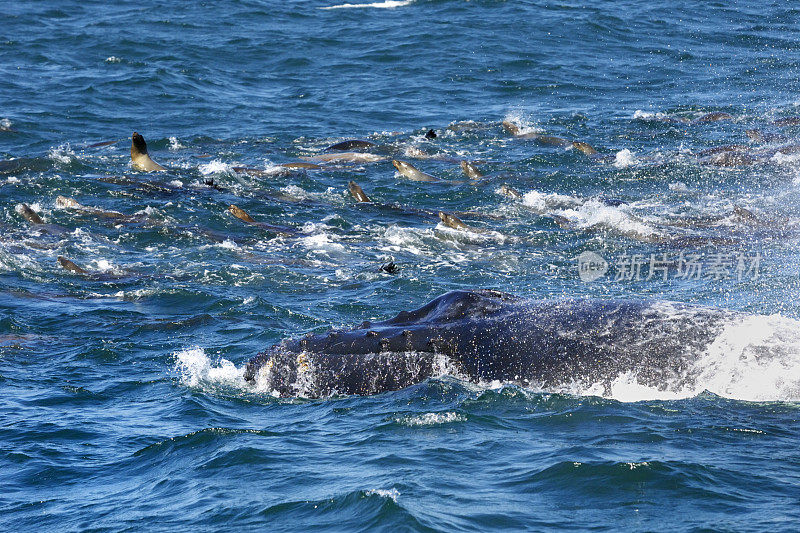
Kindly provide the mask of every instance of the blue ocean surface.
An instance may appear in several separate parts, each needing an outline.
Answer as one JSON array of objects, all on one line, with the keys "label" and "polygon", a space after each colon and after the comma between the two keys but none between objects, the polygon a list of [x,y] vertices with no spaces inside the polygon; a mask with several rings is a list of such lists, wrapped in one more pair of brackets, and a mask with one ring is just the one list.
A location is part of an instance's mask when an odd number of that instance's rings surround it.
[{"label": "blue ocean surface", "polygon": [[[22,1],[0,6],[0,529],[6,531],[500,531],[797,531],[800,513],[800,9],[790,2],[387,0],[160,2]],[[243,378],[247,360],[282,340],[392,317],[448,291],[490,288],[536,300],[580,298],[688,303],[734,311],[737,317],[671,379],[653,383],[645,366],[596,381],[577,379],[550,384],[471,380],[450,369],[408,387],[373,395],[316,394],[312,384],[297,382],[289,395]],[[151,158],[169,170],[147,173],[131,166],[132,132],[143,134]],[[411,181],[397,171],[391,160],[405,160],[437,181]],[[347,155],[326,148],[348,138],[375,144]],[[358,204],[347,189],[352,180],[374,201]],[[448,227],[437,212],[457,213],[467,229]],[[467,178],[459,162],[470,161],[484,177]],[[231,204],[247,212],[256,225],[232,216]]]}]

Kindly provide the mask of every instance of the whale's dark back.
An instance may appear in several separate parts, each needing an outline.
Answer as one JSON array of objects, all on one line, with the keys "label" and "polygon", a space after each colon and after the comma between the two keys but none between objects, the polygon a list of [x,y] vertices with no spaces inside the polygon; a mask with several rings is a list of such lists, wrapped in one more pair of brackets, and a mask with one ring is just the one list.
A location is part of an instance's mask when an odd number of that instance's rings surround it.
[{"label": "whale's dark back", "polygon": [[450,291],[414,311],[402,312],[392,319],[373,323],[366,322],[355,328],[286,341],[255,357],[248,363],[246,378],[252,381],[263,366],[269,366],[271,386],[283,394],[292,395],[292,387],[302,380],[311,385],[304,395],[321,395],[332,392],[367,394],[402,388],[436,374],[442,357],[451,366],[448,370],[472,381],[500,381],[531,385],[551,386],[575,381],[595,383],[611,379],[624,372],[635,371],[639,380],[651,385],[673,382],[713,341],[732,314],[721,310],[671,303],[624,300],[591,300],[581,299],[529,301],[496,290]]}]

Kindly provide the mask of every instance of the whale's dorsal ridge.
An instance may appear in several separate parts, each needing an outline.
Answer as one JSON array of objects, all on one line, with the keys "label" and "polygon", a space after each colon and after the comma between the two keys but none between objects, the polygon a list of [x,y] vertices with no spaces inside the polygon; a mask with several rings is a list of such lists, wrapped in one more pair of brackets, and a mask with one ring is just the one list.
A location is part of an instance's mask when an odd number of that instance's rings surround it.
[{"label": "whale's dorsal ridge", "polygon": [[400,312],[395,318],[379,323],[382,326],[398,326],[406,324],[433,323],[440,323],[462,319],[487,317],[502,309],[504,304],[518,300],[515,296],[492,289],[479,289],[477,290],[459,290],[448,292],[416,310]]}]

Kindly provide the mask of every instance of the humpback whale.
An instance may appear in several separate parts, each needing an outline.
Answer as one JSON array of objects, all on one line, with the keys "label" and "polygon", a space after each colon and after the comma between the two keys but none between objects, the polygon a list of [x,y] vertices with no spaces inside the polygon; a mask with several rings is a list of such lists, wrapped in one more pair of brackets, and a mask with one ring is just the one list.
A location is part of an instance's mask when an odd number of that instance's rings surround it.
[{"label": "humpback whale", "polygon": [[368,149],[375,146],[375,143],[369,141],[357,139],[350,139],[352,140],[347,140],[328,146],[324,151],[351,151],[355,149]]},{"label": "humpback whale", "polygon": [[662,389],[668,384],[685,385],[688,379],[686,369],[704,353],[725,327],[744,315],[735,312],[687,304],[653,301],[572,299],[528,300],[494,290],[461,290],[447,293],[417,309],[380,322],[365,322],[352,329],[342,329],[284,341],[253,357],[246,365],[244,378],[283,396],[325,397],[334,394],[365,395],[397,390],[446,373],[474,383],[498,381],[526,386],[556,387],[578,383],[608,385],[620,375],[631,371],[640,383]]}]

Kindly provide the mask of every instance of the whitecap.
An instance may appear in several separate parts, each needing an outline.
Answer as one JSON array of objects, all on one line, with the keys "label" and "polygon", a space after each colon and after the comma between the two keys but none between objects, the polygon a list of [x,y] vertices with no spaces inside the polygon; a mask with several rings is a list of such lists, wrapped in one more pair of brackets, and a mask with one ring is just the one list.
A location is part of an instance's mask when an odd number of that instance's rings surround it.
[{"label": "whitecap", "polygon": [[414,3],[414,0],[387,0],[380,2],[354,4],[348,3],[325,7],[321,7],[320,9],[327,10],[349,8],[377,8],[392,9],[398,7],[406,6]]},{"label": "whitecap", "polygon": [[628,149],[624,149],[617,152],[615,157],[614,166],[618,168],[625,168],[637,164],[639,161],[632,152]]}]

